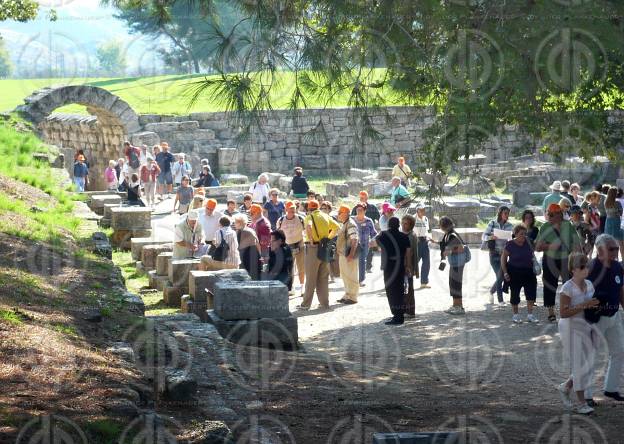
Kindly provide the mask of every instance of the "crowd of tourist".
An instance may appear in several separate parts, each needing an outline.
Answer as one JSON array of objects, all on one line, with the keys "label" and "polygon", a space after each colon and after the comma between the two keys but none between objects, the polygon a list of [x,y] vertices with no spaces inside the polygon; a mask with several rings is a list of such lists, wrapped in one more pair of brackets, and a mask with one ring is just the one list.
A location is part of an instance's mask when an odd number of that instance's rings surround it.
[{"label": "crowd of tourist", "polygon": [[[333,204],[311,189],[301,167],[295,168],[289,190],[271,188],[267,174],[260,174],[246,192],[240,205],[234,200],[227,200],[224,211],[217,210],[218,201],[205,198],[204,187],[219,185],[207,161],[203,159],[199,177],[194,179],[192,167],[183,154],[174,156],[165,141],[148,152],[145,146],[138,148],[126,142],[125,157],[110,163],[104,174],[108,189],[127,191],[130,204],[154,206],[157,202],[173,198],[172,211],[181,215],[175,224],[173,259],[198,257],[204,270],[243,268],[255,280],[279,280],[286,285],[291,295],[297,294],[303,298],[297,310],[310,310],[315,294],[320,310],[330,309],[329,283],[338,278],[342,280],[344,293],[336,302],[347,305],[357,304],[360,290],[367,285],[367,274],[372,272],[374,251],[381,251],[381,268],[391,316],[386,325],[402,325],[407,318],[415,317],[414,278],[420,279],[419,290],[429,288],[431,229],[424,204],[416,204],[414,216],[401,209],[411,203],[409,188],[412,172],[401,156],[393,169],[392,188],[387,200],[378,206],[369,202],[368,192],[361,190],[358,203],[351,206],[341,205],[334,211]],[[591,388],[598,335],[604,337],[608,346],[609,362],[604,387],[605,396],[624,402],[618,391],[620,375],[624,364],[624,332],[618,306],[624,306],[624,271],[617,256],[624,253],[624,234],[622,228],[624,193],[616,187],[601,184],[583,196],[579,184],[555,180],[543,201],[544,221],[539,221],[532,209],[523,210],[517,224],[511,223],[511,207],[504,205],[498,208],[495,218],[488,223],[482,235],[482,249],[487,250],[494,279],[489,291],[503,306],[508,293],[513,323],[522,323],[519,311],[522,290],[527,302],[527,323],[539,323],[535,310],[539,275],[543,286],[543,302],[549,322],[556,322],[555,301],[559,292],[559,327],[563,348],[571,363],[571,376],[558,387],[565,406],[581,414],[592,413],[594,405]],[[452,303],[446,314],[465,315],[462,286],[465,265],[471,260],[470,250],[448,216],[440,216],[440,270],[448,270],[448,285]],[[88,165],[82,152],[75,159],[74,178],[79,190],[88,182]]]}]

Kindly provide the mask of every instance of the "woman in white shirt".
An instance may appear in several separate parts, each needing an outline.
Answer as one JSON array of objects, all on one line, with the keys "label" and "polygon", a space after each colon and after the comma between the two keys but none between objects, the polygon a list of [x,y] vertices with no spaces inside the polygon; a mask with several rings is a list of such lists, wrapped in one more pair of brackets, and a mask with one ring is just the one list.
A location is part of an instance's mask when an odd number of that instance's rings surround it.
[{"label": "woman in white shirt", "polygon": [[264,173],[259,175],[257,181],[250,185],[249,191],[252,195],[252,202],[257,203],[264,204],[269,198],[269,192],[270,190],[268,182],[268,176]]},{"label": "woman in white shirt", "polygon": [[[569,256],[568,265],[573,277],[563,284],[560,295],[560,310],[559,331],[565,355],[569,358],[571,373],[570,377],[558,387],[564,405],[579,414],[589,414],[593,412],[593,408],[587,405],[584,395],[585,390],[590,386],[592,377],[596,345],[593,337],[597,335],[592,333],[592,326],[584,319],[584,310],[599,305],[598,299],[593,298],[594,288],[591,281],[587,280],[588,272],[588,257],[582,253],[573,253]],[[573,397],[573,390],[576,395],[576,401]]]},{"label": "woman in white shirt", "polygon": [[[238,248],[238,242],[236,233],[231,226],[231,219],[227,216],[222,216],[219,220],[219,229],[215,232],[214,239],[214,247],[211,251],[212,256],[204,255],[201,259],[201,268],[206,271],[225,269],[235,269],[239,268],[240,260],[240,256]],[[221,244],[223,239],[228,247],[224,258],[218,257],[214,257]]]}]

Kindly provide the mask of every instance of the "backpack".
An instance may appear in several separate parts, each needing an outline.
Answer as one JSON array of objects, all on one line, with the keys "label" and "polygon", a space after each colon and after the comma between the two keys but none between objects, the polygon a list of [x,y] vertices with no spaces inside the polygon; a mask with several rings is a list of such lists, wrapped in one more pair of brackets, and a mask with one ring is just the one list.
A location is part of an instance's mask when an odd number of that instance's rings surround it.
[{"label": "backpack", "polygon": [[225,240],[224,235],[222,230],[218,230],[222,238],[218,246],[214,250],[212,256],[215,261],[221,261],[221,262],[225,261],[229,253],[229,246]]},{"label": "backpack", "polygon": [[211,187],[215,187],[220,186],[220,184],[218,180],[213,175],[213,179],[211,181],[209,186]]},{"label": "backpack", "polygon": [[129,158],[129,164],[131,168],[135,169],[139,168],[140,164],[140,159],[136,152],[134,147],[130,147]]},{"label": "backpack", "polygon": [[[296,213],[296,217],[298,218],[302,228],[302,232],[305,228],[305,223],[304,218],[300,215]],[[277,219],[276,226],[278,229],[281,229],[282,223],[286,216],[284,215]]]}]

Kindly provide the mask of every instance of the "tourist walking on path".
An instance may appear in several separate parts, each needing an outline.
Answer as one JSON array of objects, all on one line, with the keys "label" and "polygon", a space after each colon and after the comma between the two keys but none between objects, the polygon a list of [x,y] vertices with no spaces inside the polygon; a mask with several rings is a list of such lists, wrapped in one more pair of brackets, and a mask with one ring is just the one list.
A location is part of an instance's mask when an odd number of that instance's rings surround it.
[{"label": "tourist walking on path", "polygon": [[535,215],[533,211],[529,209],[523,211],[521,217],[521,221],[527,230],[527,240],[529,240],[533,246],[538,235],[539,231],[538,227],[535,224],[536,220],[535,219]]},{"label": "tourist walking on path", "polygon": [[547,209],[548,222],[544,223],[540,229],[535,245],[535,251],[543,252],[542,261],[542,275],[544,304],[549,313],[548,318],[550,322],[556,322],[556,316],[554,311],[556,294],[559,278],[564,282],[569,279],[569,273],[567,261],[568,256],[574,252],[581,252],[580,240],[575,229],[569,221],[563,220],[563,214],[560,205],[552,203]]},{"label": "tourist walking on path", "polygon": [[271,241],[271,235],[270,222],[262,215],[262,207],[256,203],[251,206],[250,213],[251,219],[250,226],[255,232],[259,241],[261,249],[261,254],[263,259],[268,260]]},{"label": "tourist walking on path", "polygon": [[78,192],[84,192],[86,187],[89,183],[88,172],[89,174],[89,169],[85,161],[85,157],[82,155],[78,155],[73,167],[73,172],[74,184],[76,185]]},{"label": "tourist walking on path", "polygon": [[405,277],[411,275],[411,258],[410,241],[407,235],[399,231],[400,225],[399,218],[393,217],[388,222],[388,230],[381,232],[375,239],[376,244],[381,248],[382,256],[381,254],[385,289],[392,317],[392,318],[384,323],[387,325],[400,325],[404,323],[405,305]]},{"label": "tourist walking on path", "polygon": [[586,256],[590,257],[593,250],[595,239],[595,235],[590,225],[583,220],[583,211],[579,205],[573,205],[570,210],[570,221],[576,230],[581,243],[581,250]]},{"label": "tourist walking on path", "polygon": [[201,224],[198,221],[199,216],[197,210],[192,210],[184,216],[181,219],[174,227],[174,242],[172,259],[176,260],[194,257],[199,251],[201,247],[203,237]]},{"label": "tourist walking on path", "polygon": [[301,199],[305,199],[306,195],[310,188],[305,177],[303,175],[303,169],[300,167],[295,167],[294,171],[294,175],[291,182],[290,190],[292,193],[294,198]]},{"label": "tourist walking on path", "polygon": [[362,273],[358,273],[359,263],[358,258],[364,256],[363,252],[358,245],[358,230],[355,223],[350,216],[350,208],[344,205],[339,207],[338,212],[338,220],[341,225],[337,235],[336,244],[336,253],[338,257],[340,273],[344,288],[345,293],[343,297],[337,301],[340,303],[351,304],[357,303]]},{"label": "tourist walking on path", "polygon": [[591,281],[587,280],[588,274],[588,257],[582,253],[572,253],[568,260],[568,267],[573,277],[563,284],[560,295],[560,318],[558,326],[564,353],[570,364],[570,375],[567,380],[557,387],[565,406],[580,414],[589,414],[593,412],[593,408],[585,401],[585,391],[589,389],[592,384],[592,378],[597,340],[597,335],[592,334],[592,326],[584,319],[584,310],[598,306],[599,300],[594,297],[594,288]]},{"label": "tourist walking on path", "polygon": [[389,202],[393,205],[399,208],[409,203],[409,193],[405,186],[401,184],[401,181],[399,177],[396,176],[392,178],[391,184],[392,186]]},{"label": "tourist walking on path", "polygon": [[323,248],[330,238],[335,237],[341,227],[330,216],[320,211],[320,206],[318,200],[312,200],[308,202],[308,209],[309,213],[304,220],[306,235],[305,258],[305,273],[306,277],[305,286],[305,290],[302,302],[298,308],[304,310],[310,309],[315,290],[317,295],[321,308],[329,308],[329,263],[325,261],[326,257],[319,258],[319,248]]},{"label": "tourist walking on path", "polygon": [[279,190],[275,188],[270,190],[270,199],[264,204],[263,209],[264,216],[269,220],[272,231],[276,229],[276,224],[278,219],[284,215],[285,210],[285,206],[284,202],[278,199],[279,195]]},{"label": "tourist walking on path", "polygon": [[363,284],[366,276],[367,260],[370,249],[370,243],[378,234],[373,222],[366,214],[367,205],[364,203],[358,203],[355,207],[356,215],[353,220],[357,228],[360,249],[358,259],[359,283]]},{"label": "tourist walking on path", "polygon": [[116,163],[113,159],[109,161],[109,166],[105,169],[104,173],[104,177],[108,191],[116,192],[118,187],[118,183],[115,168]]},{"label": "tourist walking on path", "polygon": [[585,199],[581,206],[584,214],[584,219],[587,224],[589,224],[594,235],[594,238],[600,234],[600,223],[601,225],[599,209],[600,195],[597,191],[592,191],[586,194]]},{"label": "tourist walking on path", "polygon": [[[449,217],[441,216],[439,223],[440,229],[445,233],[440,243],[441,260],[440,271],[446,269],[446,261],[449,256],[455,254],[463,254],[464,250],[464,246],[462,241],[455,231],[453,222]],[[453,301],[451,307],[445,312],[452,315],[461,315],[465,314],[462,301],[462,292],[463,272],[465,263],[460,262],[456,265],[449,266],[449,291]]]},{"label": "tourist walking on path", "polygon": [[[363,190],[359,192],[359,197],[360,203],[366,204],[366,210],[365,215],[372,220],[375,226],[379,223],[380,213],[376,205],[368,202],[368,198],[369,196],[367,191]],[[372,263],[373,257],[374,247],[369,247],[368,252],[366,256],[366,273],[372,273]],[[352,210],[351,215],[356,217],[357,209],[357,204]]]},{"label": "tourist walking on path", "polygon": [[252,194],[252,202],[258,204],[264,205],[269,198],[269,190],[268,177],[265,173],[258,175],[257,181],[251,184],[248,191]]},{"label": "tourist walking on path", "polygon": [[186,158],[185,153],[181,153],[177,155],[178,161],[173,164],[172,169],[172,174],[174,179],[175,187],[180,187],[183,177],[191,178],[192,168],[189,162],[185,160]]},{"label": "tourist walking on path", "polygon": [[597,203],[597,207],[600,217],[600,227],[599,232],[604,234],[606,219],[606,212],[605,203],[609,186],[605,184],[599,184],[595,186],[595,191],[599,194],[599,198]]},{"label": "tourist walking on path", "polygon": [[178,214],[185,214],[188,210],[194,194],[194,190],[190,184],[190,179],[188,176],[184,176],[181,180],[180,188],[179,186],[177,190],[172,212],[175,213],[176,209],[176,206],[179,202],[178,209]]},{"label": "tourist walking on path", "polygon": [[130,180],[128,184],[127,194],[128,200],[128,205],[135,206],[139,206],[144,207],[145,205],[140,197],[142,197],[140,185],[139,175],[136,173],[131,173]]},{"label": "tourist walking on path", "polygon": [[514,239],[507,241],[501,256],[501,269],[504,279],[510,290],[510,302],[512,306],[512,321],[515,323],[521,323],[522,321],[518,311],[518,307],[520,302],[520,292],[523,288],[527,302],[527,322],[535,323],[539,321],[533,314],[533,308],[535,303],[537,291],[537,281],[533,265],[534,259],[534,253],[533,248],[527,237],[527,228],[523,225],[516,225],[513,230]]},{"label": "tourist walking on path", "polygon": [[284,232],[280,230],[271,232],[271,245],[266,278],[270,280],[277,280],[283,283],[287,286],[289,293],[292,291],[293,277],[293,256],[290,248],[286,243],[286,238]]},{"label": "tourist walking on path", "polygon": [[570,210],[572,205],[570,200],[566,198],[562,198],[559,202],[559,206],[561,207],[564,219],[565,220],[570,220]]},{"label": "tourist walking on path", "polygon": [[140,171],[140,175],[141,181],[144,187],[146,201],[148,206],[153,208],[155,204],[155,195],[157,180],[157,178],[160,172],[160,169],[154,159],[148,154],[147,160],[147,164],[142,166]]},{"label": "tourist walking on path", "polygon": [[414,230],[416,219],[413,215],[404,215],[401,220],[401,231],[407,235],[410,242],[410,247],[411,257],[409,270],[411,271],[406,274],[407,287],[404,293],[405,297],[405,315],[409,318],[415,318],[415,312],[414,283],[414,277],[419,277],[418,262],[419,255],[418,250],[419,239]]},{"label": "tourist walking on path", "polygon": [[[340,278],[340,271],[338,258],[335,254],[334,257],[330,260],[329,264],[330,278],[329,282],[334,283],[336,278]],[[338,222],[337,218],[331,214],[333,209],[331,202],[327,201],[320,201],[320,211],[326,214],[334,220],[334,221]],[[329,238],[335,245],[336,236]],[[359,285],[363,286],[365,285],[362,281]]]},{"label": "tourist walking on path", "polygon": [[495,234],[495,230],[502,231],[511,233],[513,229],[513,225],[508,221],[510,211],[509,207],[502,205],[498,210],[496,219],[489,222],[482,236],[482,240],[486,247],[489,253],[489,258],[491,267],[495,274],[495,281],[490,290],[490,295],[497,294],[499,304],[504,304],[502,287],[503,281],[503,276],[501,270],[501,255],[509,238],[500,238]]},{"label": "tourist walking on path", "polygon": [[127,187],[129,178],[128,172],[128,168],[123,158],[119,158],[117,162],[115,169],[117,174],[118,182],[118,191],[122,192],[127,191]]},{"label": "tourist walking on path", "polygon": [[286,215],[282,216],[277,222],[277,228],[285,233],[285,242],[289,247],[293,256],[296,269],[299,279],[299,283],[302,289],[305,282],[304,253],[304,244],[303,233],[305,228],[304,217],[296,213],[295,204],[291,201],[287,201],[285,205]]},{"label": "tourist walking on path", "polygon": [[624,261],[624,233],[621,227],[623,209],[621,204],[617,199],[617,187],[610,187],[607,193],[607,196],[604,203],[606,216],[604,233],[610,235],[616,239],[620,248],[620,253]]},{"label": "tourist walking on path", "polygon": [[248,219],[248,221],[251,219],[250,212],[252,204],[253,204],[252,199],[252,194],[250,193],[245,193],[243,199],[243,203],[239,208],[239,212],[245,215]]},{"label": "tourist walking on path", "polygon": [[572,183],[570,187],[570,195],[572,199],[572,204],[575,205],[581,205],[584,199],[581,193],[581,189],[579,184],[577,183]]},{"label": "tourist walking on path", "polygon": [[166,192],[170,195],[173,191],[173,184],[172,165],[175,161],[174,156],[169,151],[169,146],[167,142],[162,142],[161,145],[162,150],[156,156],[156,161],[162,173],[158,177],[159,189],[160,187],[159,193],[162,201],[163,196]]},{"label": "tourist walking on path", "polygon": [[208,253],[212,253],[212,247],[215,247],[215,235],[220,226],[219,222],[223,215],[222,213],[216,210],[217,202],[215,199],[207,199],[203,209],[199,210],[199,220],[202,226],[204,235],[205,243],[211,246]]},{"label": "tourist walking on path", "polygon": [[250,276],[252,280],[260,280],[261,275],[260,246],[258,239],[254,230],[247,226],[248,220],[244,214],[240,213],[233,217],[237,236],[238,246],[241,263],[241,268],[246,270]]},{"label": "tourist walking on path", "polygon": [[233,199],[228,199],[226,203],[226,208],[223,212],[224,215],[231,217],[232,217],[240,212],[236,209],[236,201]]},{"label": "tourist walking on path", "polygon": [[231,221],[229,217],[222,215],[219,219],[219,227],[215,234],[214,241],[215,248],[210,251],[211,255],[205,255],[201,257],[202,270],[207,271],[226,269],[235,269],[239,268],[240,258],[238,242],[236,233],[231,227]]},{"label": "tourist walking on path", "polygon": [[570,201],[571,205],[575,203],[575,199],[573,197],[571,193],[571,185],[570,181],[566,180],[562,180],[564,181],[561,181],[561,197],[564,198],[568,199]]},{"label": "tourist walking on path", "polygon": [[392,172],[392,177],[398,177],[402,185],[406,187],[410,185],[410,181],[412,176],[412,172],[409,166],[405,163],[405,159],[402,156],[398,158],[397,164],[393,167]]},{"label": "tourist walking on path", "polygon": [[384,202],[382,206],[382,213],[379,220],[380,231],[384,231],[388,229],[388,222],[390,218],[394,216],[394,212],[396,211],[396,208],[388,202]]},{"label": "tourist walking on path", "polygon": [[429,282],[430,264],[430,255],[429,242],[433,240],[429,237],[429,222],[426,214],[426,210],[424,204],[419,204],[416,208],[416,215],[415,219],[414,232],[418,239],[417,260],[414,264],[414,268],[418,270],[419,262],[421,263],[419,272],[420,278],[420,289],[430,288]]},{"label": "tourist walking on path", "polygon": [[130,141],[124,141],[124,153],[128,167],[128,171],[129,175],[137,172],[138,175],[141,164],[141,160],[140,162],[142,152],[140,148],[131,145]]},{"label": "tourist walking on path", "polygon": [[[620,382],[624,360],[624,329],[619,310],[620,306],[624,307],[624,270],[618,260],[618,243],[611,235],[602,234],[596,240],[597,257],[590,262],[588,279],[592,282],[595,290],[594,296],[600,302],[595,309],[585,313],[586,319],[592,323],[606,343],[608,351],[609,359],[604,381],[604,395],[617,401],[624,401],[619,392]],[[592,388],[591,383],[585,391],[585,399],[594,405],[592,397]],[[593,381],[593,368],[591,381]]]},{"label": "tourist walking on path", "polygon": [[543,201],[542,206],[543,211],[546,213],[549,205],[554,203],[558,204],[561,199],[561,191],[562,189],[560,181],[554,181],[550,187],[551,193],[546,196]]}]

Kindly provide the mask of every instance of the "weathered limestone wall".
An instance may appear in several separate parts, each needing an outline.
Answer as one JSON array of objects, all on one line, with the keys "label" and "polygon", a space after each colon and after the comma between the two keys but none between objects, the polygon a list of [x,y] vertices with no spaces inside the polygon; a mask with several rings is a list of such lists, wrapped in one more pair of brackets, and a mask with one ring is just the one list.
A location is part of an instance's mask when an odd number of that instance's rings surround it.
[{"label": "weathered limestone wall", "polygon": [[109,161],[121,157],[124,138],[124,127],[113,120],[107,120],[101,117],[91,116],[81,116],[62,114],[52,114],[46,118],[38,125],[46,142],[53,144],[59,147],[65,156],[65,165],[71,175],[73,168],[74,153],[78,149],[83,149],[90,164],[90,172],[89,176],[91,184],[87,189],[94,190],[105,190],[106,186],[103,175]]},{"label": "weathered limestone wall", "polygon": [[[349,109],[315,109],[303,111],[298,119],[294,119],[289,111],[281,110],[263,113],[263,133],[251,135],[248,141],[237,144],[238,131],[227,119],[225,113],[193,113],[187,116],[139,115],[139,123],[144,131],[131,136],[132,143],[149,145],[165,139],[175,152],[183,151],[193,159],[208,158],[212,165],[218,165],[218,149],[238,146],[239,172],[254,173],[265,171],[276,171],[288,174],[294,166],[300,165],[310,174],[345,173],[352,167],[361,168],[373,168],[394,164],[397,156],[404,155],[410,164],[417,150],[424,145],[423,131],[434,122],[434,108],[404,107],[389,107],[379,111],[372,118],[372,124],[383,136],[382,140],[375,142],[367,141],[362,148],[356,141]],[[525,145],[526,139],[518,134],[513,127],[507,127],[491,137],[490,141],[484,145],[483,152],[490,162],[507,159],[513,151]],[[326,137],[319,130],[313,138],[309,132],[319,126],[321,121]]]}]

